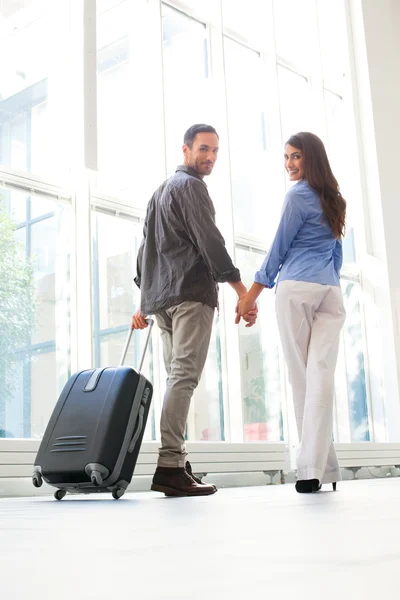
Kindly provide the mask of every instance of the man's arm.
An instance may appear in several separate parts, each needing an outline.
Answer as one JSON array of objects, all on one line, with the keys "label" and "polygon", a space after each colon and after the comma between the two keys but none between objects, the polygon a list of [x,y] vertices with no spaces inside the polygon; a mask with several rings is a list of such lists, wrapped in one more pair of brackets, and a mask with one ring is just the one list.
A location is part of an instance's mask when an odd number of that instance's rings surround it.
[{"label": "man's arm", "polygon": [[[136,269],[137,273],[136,277],[134,279],[135,284],[140,288],[141,284],[142,264],[143,252],[146,235],[147,227],[145,222],[144,230],[143,232],[144,236],[141,242],[138,252]],[[142,314],[140,306],[140,302],[139,307],[135,313],[132,318],[131,329],[143,329],[147,327],[146,316]]]},{"label": "man's arm", "polygon": [[136,267],[136,276],[134,277],[134,281],[136,285],[140,288],[141,284],[142,264],[143,252],[145,240],[145,238],[143,238],[139,247],[137,256]]},{"label": "man's arm", "polygon": [[147,232],[147,227],[149,210],[153,200],[153,197],[149,203],[147,208],[146,215],[144,222],[143,231],[143,237],[140,245],[138,251],[136,265],[136,276],[134,279],[135,284],[140,288],[141,284],[142,265],[144,246],[146,240]]},{"label": "man's arm", "polygon": [[177,197],[177,207],[178,215],[190,239],[198,250],[216,282],[239,283],[235,291],[241,292],[244,287],[241,283],[240,272],[234,265],[226,249],[225,241],[215,222],[212,203],[205,186],[202,182],[195,180],[186,187],[184,197]]},{"label": "man's arm", "polygon": [[[140,290],[141,285],[142,267],[143,254],[147,233],[148,216],[151,203],[152,205],[153,197],[149,203],[147,208],[146,215],[143,228],[143,237],[140,245],[138,251],[136,265],[136,277],[134,277],[134,281]],[[147,327],[146,316],[142,314],[141,309],[139,304],[139,307],[133,316],[131,325],[132,329],[143,329]]]},{"label": "man's arm", "polygon": [[[179,202],[180,215],[182,222],[189,237],[198,250],[216,282],[221,283],[227,282],[236,291],[239,301],[248,292],[241,279],[239,270],[235,267],[226,249],[225,241],[215,222],[214,213],[212,202],[204,185],[200,182],[194,181],[185,191],[187,195]],[[251,327],[256,321],[258,310],[256,304],[243,318],[247,323],[246,327]]]}]

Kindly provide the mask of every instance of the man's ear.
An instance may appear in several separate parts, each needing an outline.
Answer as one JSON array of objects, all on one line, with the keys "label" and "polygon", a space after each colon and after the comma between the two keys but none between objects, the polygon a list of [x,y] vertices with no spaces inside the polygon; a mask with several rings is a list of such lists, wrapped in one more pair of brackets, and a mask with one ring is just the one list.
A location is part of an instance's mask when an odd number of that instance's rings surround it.
[{"label": "man's ear", "polygon": [[184,144],[182,147],[183,154],[185,159],[185,163],[187,162],[188,158],[188,156],[189,148],[187,144]]}]

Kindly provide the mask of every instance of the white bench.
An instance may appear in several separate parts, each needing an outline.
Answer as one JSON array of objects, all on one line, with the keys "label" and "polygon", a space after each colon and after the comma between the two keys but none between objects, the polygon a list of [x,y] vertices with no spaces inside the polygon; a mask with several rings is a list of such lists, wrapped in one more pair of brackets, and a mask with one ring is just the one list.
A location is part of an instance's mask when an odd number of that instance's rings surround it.
[{"label": "white bench", "polygon": [[[270,477],[270,484],[276,474],[281,473],[280,481],[284,483],[284,473],[289,470],[289,458],[287,445],[283,443],[265,442],[236,443],[220,442],[188,442],[187,448],[193,471],[200,478],[208,474],[264,473]],[[8,440],[0,439],[0,495],[10,495],[9,490],[22,490],[22,480],[24,480],[24,493],[41,493],[32,486],[30,481],[33,471],[33,464],[40,444],[40,440],[20,439],[14,439]],[[156,466],[158,454],[159,442],[143,442],[135,472],[135,476],[141,476],[145,479],[153,476]],[[149,489],[149,482],[144,481],[141,486],[135,485],[135,489]],[[45,491],[45,485],[41,490]],[[14,487],[11,480],[15,482]],[[50,493],[50,489],[45,492]]]},{"label": "white bench", "polygon": [[[270,483],[277,473],[281,473],[281,481],[284,482],[284,473],[290,471],[288,448],[284,442],[258,442],[240,443],[218,442],[188,442],[187,447],[194,474],[202,477],[208,474],[245,473],[262,472],[270,477]],[[355,478],[362,467],[391,467],[400,468],[400,443],[382,443],[360,442],[358,443],[341,443],[335,444],[340,467],[352,471]],[[27,439],[0,439],[0,497],[2,493],[2,481],[8,481],[7,489],[10,489],[10,480],[31,479],[32,469],[40,441]],[[159,442],[144,442],[135,471],[136,476],[152,476],[156,466]]]},{"label": "white bench", "polygon": [[359,470],[363,467],[382,467],[386,466],[400,468],[400,443],[394,443],[355,442],[357,443],[341,443],[335,444],[337,454],[340,467],[344,468],[353,472],[355,479]]},{"label": "white bench", "polygon": [[[284,474],[289,468],[289,457],[288,446],[282,442],[256,442],[240,443],[218,442],[201,442],[193,443],[188,442],[186,446],[190,463],[194,474],[201,478],[209,474],[246,473],[262,472],[270,477],[270,484],[277,473],[281,473],[281,482],[284,483]],[[135,473],[137,475],[153,475],[157,461],[159,442],[144,442],[142,447]]]}]

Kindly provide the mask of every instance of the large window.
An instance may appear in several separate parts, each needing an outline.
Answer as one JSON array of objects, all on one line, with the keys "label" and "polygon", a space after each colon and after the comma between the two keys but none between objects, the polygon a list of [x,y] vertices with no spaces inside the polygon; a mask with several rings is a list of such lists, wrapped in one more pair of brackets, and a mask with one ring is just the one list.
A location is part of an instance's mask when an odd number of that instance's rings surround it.
[{"label": "large window", "polygon": [[64,49],[71,47],[69,8],[69,0],[61,0],[56,3],[48,0],[26,0],[22,2],[5,1],[0,4],[0,54],[2,58],[0,65],[0,164],[23,171],[31,171],[39,174],[64,175],[71,165],[71,127],[66,123],[74,123],[74,113],[67,101],[71,61]]},{"label": "large window", "polygon": [[[69,0],[3,0],[0,4],[0,74],[0,153],[1,219],[12,243],[4,242],[0,270],[0,436],[41,437],[59,392],[71,371],[118,364],[134,310],[140,303],[140,294],[133,282],[146,205],[154,192],[182,161],[183,133],[192,124],[206,122],[218,128],[221,150],[215,172],[207,181],[217,209],[217,221],[246,285],[250,285],[273,239],[288,183],[283,167],[283,141],[299,130],[311,130],[323,138],[333,169],[348,204],[347,234],[344,243],[343,289],[347,313],[336,376],[335,440],[349,441],[384,439],[384,413],[378,373],[370,386],[369,336],[364,333],[366,294],[360,267],[365,261],[362,196],[359,187],[359,152],[356,139],[344,0],[249,0],[245,6],[237,0],[104,0],[76,2]],[[233,292],[224,284],[205,369],[189,412],[187,439],[233,441],[292,440],[290,393],[275,320],[274,294],[265,292],[260,299],[259,321],[254,328],[233,325]],[[143,371],[154,383],[155,395],[145,439],[159,439],[159,420],[166,379],[158,331],[155,327]],[[137,366],[146,334],[135,332],[126,363]],[[89,149],[97,160],[97,172],[87,171],[84,154]],[[373,282],[369,282],[368,306],[374,305]]]},{"label": "large window", "polygon": [[56,199],[8,188],[0,188],[0,245],[1,249],[0,288],[1,307],[0,318],[0,437],[41,437],[58,396],[69,374],[70,366],[70,222],[71,213],[69,204],[59,203]]}]

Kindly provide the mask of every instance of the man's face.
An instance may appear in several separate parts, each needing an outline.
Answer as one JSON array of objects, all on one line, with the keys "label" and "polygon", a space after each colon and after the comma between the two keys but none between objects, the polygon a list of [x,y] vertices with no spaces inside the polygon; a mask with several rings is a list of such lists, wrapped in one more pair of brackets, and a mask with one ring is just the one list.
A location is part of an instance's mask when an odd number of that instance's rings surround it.
[{"label": "man's face", "polygon": [[217,159],[219,147],[219,140],[217,135],[213,133],[207,133],[204,132],[196,134],[191,148],[185,144],[183,146],[185,165],[194,169],[201,178],[211,174],[212,170]]}]

